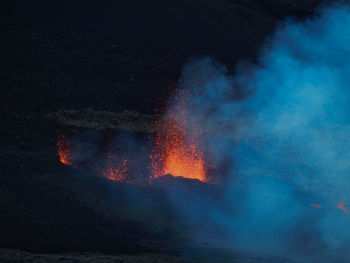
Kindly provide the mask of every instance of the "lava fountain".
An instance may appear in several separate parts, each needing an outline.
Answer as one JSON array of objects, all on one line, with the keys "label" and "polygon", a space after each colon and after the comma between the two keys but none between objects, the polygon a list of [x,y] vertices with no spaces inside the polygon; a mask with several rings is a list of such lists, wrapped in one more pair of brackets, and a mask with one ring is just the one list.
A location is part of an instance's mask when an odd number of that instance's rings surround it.
[{"label": "lava fountain", "polygon": [[[186,102],[188,98],[188,91],[180,86],[175,92],[170,103],[164,113],[163,117],[156,121],[154,127],[153,147],[150,157],[150,166],[151,170],[146,179],[157,178],[168,175],[207,182],[209,181],[208,170],[208,162],[203,150],[204,148],[200,140],[202,133],[200,128],[192,124],[189,113],[186,108]],[[57,143],[57,149],[59,158],[61,163],[79,168],[82,166],[97,175],[100,175],[114,181],[125,182],[129,182],[132,175],[131,162],[121,155],[117,154],[112,154],[100,149],[100,154],[86,158],[83,152],[84,147],[79,147],[79,142],[68,140],[67,136],[61,135]],[[148,170],[146,165],[143,170]]]},{"label": "lava fountain", "polygon": [[182,89],[176,91],[175,101],[174,105],[166,110],[165,118],[155,124],[155,135],[156,133],[155,144],[151,155],[152,167],[152,177],[157,178],[169,174],[175,177],[182,177],[190,179],[196,179],[202,182],[207,182],[208,180],[205,161],[204,154],[199,145],[199,129],[196,127],[192,127],[189,131],[186,123],[187,115],[185,97],[186,92]]}]

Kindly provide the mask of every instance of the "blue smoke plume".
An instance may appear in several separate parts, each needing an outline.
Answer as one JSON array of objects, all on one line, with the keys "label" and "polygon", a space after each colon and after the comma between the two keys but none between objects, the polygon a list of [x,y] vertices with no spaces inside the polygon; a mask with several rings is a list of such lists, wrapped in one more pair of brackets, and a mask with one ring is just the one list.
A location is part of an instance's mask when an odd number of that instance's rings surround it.
[{"label": "blue smoke plume", "polygon": [[224,66],[210,58],[191,60],[183,71],[183,85],[188,92],[185,97],[188,112],[186,119],[187,130],[200,129],[203,143],[212,157],[213,166],[217,173],[224,173],[227,179],[224,193],[216,200],[210,200],[187,193],[171,193],[172,201],[182,208],[183,216],[193,223],[193,232],[199,240],[242,250],[252,254],[263,254],[294,258],[299,262],[350,262],[350,253],[346,252],[350,245],[350,216],[347,211],[347,205],[350,211],[350,63],[350,9],[347,5],[325,8],[315,17],[307,21],[299,22],[289,20],[282,23],[276,33],[267,41],[256,64],[240,63],[234,75],[230,76]]}]

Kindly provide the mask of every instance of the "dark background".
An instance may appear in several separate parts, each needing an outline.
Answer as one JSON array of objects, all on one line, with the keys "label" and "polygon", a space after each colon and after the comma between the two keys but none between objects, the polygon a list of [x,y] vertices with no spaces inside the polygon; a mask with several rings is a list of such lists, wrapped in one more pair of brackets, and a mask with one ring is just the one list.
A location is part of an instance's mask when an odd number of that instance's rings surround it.
[{"label": "dark background", "polygon": [[70,1],[66,0],[40,1],[17,1],[11,2],[3,11],[10,24],[33,25],[52,30],[57,29],[67,32],[76,33],[90,37],[94,37],[102,42],[106,40],[136,42],[143,44],[152,44],[175,48],[185,51],[192,55],[206,55],[210,54],[234,63],[236,59],[244,57],[254,57],[256,48],[260,46],[267,34],[273,32],[276,22],[288,16],[295,16],[300,18],[312,14],[313,10],[322,1],[318,0],[299,1],[277,0],[264,0],[260,1],[246,0],[227,1],[223,0],[212,1],[188,0],[167,1],[155,0],[144,1],[140,0],[120,1],[105,0],[99,1]]},{"label": "dark background", "polygon": [[[56,151],[57,136],[64,132],[77,133],[82,131],[82,127],[70,127],[48,117],[57,111],[69,109],[79,110],[89,108],[97,111],[120,112],[126,109],[153,116],[156,110],[164,107],[184,64],[190,57],[210,55],[223,62],[232,70],[240,59],[254,60],[263,42],[276,28],[279,21],[289,16],[299,19],[313,15],[320,1],[316,0],[239,0],[235,1],[183,0],[78,1],[59,0],[41,1],[16,1],[1,3],[0,80],[1,93],[0,208],[0,247],[15,248],[40,252],[105,251],[111,253],[174,252],[186,251],[193,246],[185,230],[166,201],[162,189],[113,184],[101,178],[89,177],[59,163]],[[135,196],[149,200],[141,204]],[[119,132],[112,129],[99,133],[112,133]],[[148,137],[141,132],[140,137]]]}]

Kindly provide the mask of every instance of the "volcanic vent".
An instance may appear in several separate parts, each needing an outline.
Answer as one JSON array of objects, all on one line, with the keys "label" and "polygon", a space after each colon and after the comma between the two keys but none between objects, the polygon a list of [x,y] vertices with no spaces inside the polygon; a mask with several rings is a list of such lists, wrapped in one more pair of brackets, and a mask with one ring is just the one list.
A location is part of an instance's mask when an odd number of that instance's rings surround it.
[{"label": "volcanic vent", "polygon": [[[168,175],[175,177],[182,177],[191,180],[197,180],[203,183],[210,181],[209,175],[209,161],[206,157],[203,144],[200,139],[201,131],[199,127],[189,127],[186,122],[187,116],[186,102],[185,98],[187,91],[180,85],[175,91],[172,101],[163,112],[162,116],[155,120],[151,132],[147,137],[145,142],[141,142],[139,146],[142,150],[134,150],[130,151],[130,147],[123,147],[126,145],[135,144],[134,138],[130,136],[123,140],[119,140],[118,144],[107,142],[108,147],[99,145],[93,145],[94,148],[98,147],[100,149],[92,155],[84,156],[82,144],[82,139],[76,140],[79,134],[70,137],[65,133],[59,136],[57,144],[57,150],[60,162],[66,165],[75,167],[77,169],[88,169],[92,174],[104,177],[114,181],[125,182],[140,182],[140,178],[145,182],[150,182],[158,178]],[[140,154],[144,155],[141,159],[149,159],[138,164],[137,162],[140,158]],[[134,173],[143,169],[142,175]],[[114,147],[124,149],[115,151]],[[146,147],[150,152],[145,151]],[[135,168],[135,166],[143,166]]]}]

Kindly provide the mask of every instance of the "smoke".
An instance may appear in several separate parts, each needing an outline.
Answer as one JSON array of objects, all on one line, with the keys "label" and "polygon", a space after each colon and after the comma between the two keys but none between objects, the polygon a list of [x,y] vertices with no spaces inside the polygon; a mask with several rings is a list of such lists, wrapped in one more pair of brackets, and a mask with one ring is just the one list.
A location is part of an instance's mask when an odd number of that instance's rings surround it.
[{"label": "smoke", "polygon": [[[231,76],[224,66],[210,58],[191,60],[183,70],[183,85],[186,92],[183,98],[186,102],[186,130],[200,132],[203,146],[212,158],[212,165],[217,173],[225,174],[227,179],[224,193],[214,198],[207,197],[205,193],[190,193],[186,190],[168,193],[170,197],[179,207],[183,217],[192,227],[193,234],[201,241],[242,250],[252,254],[276,255],[308,262],[343,262],[350,259],[346,249],[350,244],[350,216],[347,212],[347,207],[350,203],[349,191],[350,183],[350,136],[350,8],[346,6],[334,6],[323,10],[313,18],[302,22],[288,20],[281,24],[278,30],[266,43],[255,66],[244,61],[238,65],[235,74]],[[178,99],[172,102],[169,112],[175,113]],[[184,117],[179,113],[179,119]]]}]

